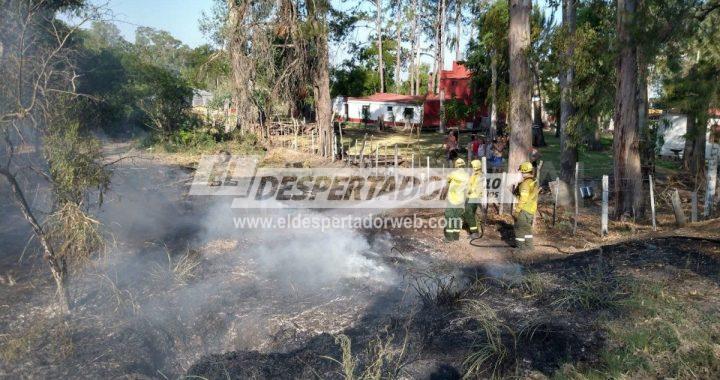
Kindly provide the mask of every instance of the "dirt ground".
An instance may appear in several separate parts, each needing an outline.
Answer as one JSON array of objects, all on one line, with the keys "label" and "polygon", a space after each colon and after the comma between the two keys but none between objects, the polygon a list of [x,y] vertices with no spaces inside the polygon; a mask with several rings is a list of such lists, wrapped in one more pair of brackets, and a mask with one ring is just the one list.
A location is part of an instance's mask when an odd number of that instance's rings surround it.
[{"label": "dirt ground", "polygon": [[[466,377],[563,378],[669,377],[680,378],[717,378],[720,373],[720,220],[713,220],[674,230],[671,219],[661,219],[659,231],[626,223],[611,225],[612,235],[600,238],[595,217],[585,217],[576,236],[569,232],[566,214],[554,228],[548,220],[551,211],[545,207],[536,228],[537,251],[522,255],[509,248],[511,217],[490,210],[482,239],[445,243],[440,230],[336,231],[331,237],[314,231],[269,231],[251,234],[231,227],[227,201],[186,196],[192,171],[163,157],[139,153],[137,158],[119,163],[104,207],[95,214],[110,230],[113,243],[94,265],[73,277],[71,291],[77,305],[71,318],[60,318],[52,306],[53,286],[22,219],[10,203],[0,204],[0,360],[0,375],[16,378],[183,378],[347,378],[379,374],[384,377],[446,379]],[[436,216],[440,211],[395,210],[400,215]],[[111,156],[126,152],[127,144],[107,147]],[[7,200],[7,187],[2,183],[0,196]]]}]

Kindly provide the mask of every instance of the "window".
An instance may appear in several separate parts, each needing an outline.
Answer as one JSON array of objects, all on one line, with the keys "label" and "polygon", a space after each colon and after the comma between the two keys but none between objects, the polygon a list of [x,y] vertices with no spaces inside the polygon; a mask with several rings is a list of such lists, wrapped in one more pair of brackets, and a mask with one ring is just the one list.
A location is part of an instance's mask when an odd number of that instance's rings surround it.
[{"label": "window", "polygon": [[410,121],[414,119],[414,109],[411,107],[405,107],[403,111],[403,116],[405,120]]},{"label": "window", "polygon": [[387,110],[388,112],[392,112],[393,110],[393,106],[387,106]]},{"label": "window", "polygon": [[362,111],[362,118],[364,122],[367,122],[369,120],[370,116],[369,105],[363,105],[362,108],[361,113]]}]

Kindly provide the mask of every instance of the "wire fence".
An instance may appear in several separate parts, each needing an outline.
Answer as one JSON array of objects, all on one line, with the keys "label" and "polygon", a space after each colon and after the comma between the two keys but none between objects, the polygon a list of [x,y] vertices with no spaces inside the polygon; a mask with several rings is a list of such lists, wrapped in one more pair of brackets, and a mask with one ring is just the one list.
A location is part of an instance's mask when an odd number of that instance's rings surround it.
[{"label": "wire fence", "polygon": [[[665,181],[658,183],[651,171],[639,177],[615,177],[613,164],[583,161],[576,166],[573,178],[565,183],[560,180],[560,171],[549,163],[544,165],[537,178],[545,190],[540,200],[542,206],[549,206],[553,211],[549,222],[553,225],[564,223],[569,219],[572,223],[572,232],[577,234],[578,228],[591,228],[605,236],[609,231],[610,217],[614,216],[618,201],[641,194],[642,198],[628,201],[633,204],[630,212],[625,212],[622,219],[638,225],[646,224],[654,229],[658,228],[658,219],[662,219],[663,224],[671,223],[680,226],[715,216],[719,209],[720,197],[717,191],[717,158],[711,158],[707,163],[705,183],[693,190]],[[442,144],[436,144],[430,155],[426,146],[421,149],[420,144],[406,143],[387,144],[366,133],[363,138],[349,138],[336,129],[332,136],[332,152],[328,152],[333,160],[347,166],[382,169],[405,168],[451,168],[452,164],[446,157]],[[315,126],[297,121],[268,128],[271,145],[321,155],[321,139]],[[501,173],[507,171],[507,160],[494,162],[487,159],[487,173]],[[514,207],[511,203],[506,205],[500,204],[486,206],[500,213],[507,213]]]}]

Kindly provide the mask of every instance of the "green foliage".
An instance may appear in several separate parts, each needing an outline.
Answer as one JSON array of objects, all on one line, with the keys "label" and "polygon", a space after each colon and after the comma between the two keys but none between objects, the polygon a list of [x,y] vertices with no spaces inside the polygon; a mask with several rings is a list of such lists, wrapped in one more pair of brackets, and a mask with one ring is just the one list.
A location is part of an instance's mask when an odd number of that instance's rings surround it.
[{"label": "green foliage", "polygon": [[490,90],[492,81],[491,62],[494,54],[497,64],[497,97],[496,101],[499,112],[506,112],[509,95],[509,87],[508,44],[507,27],[509,23],[509,16],[508,5],[506,1],[496,1],[490,5],[478,19],[477,24],[479,31],[478,40],[471,41],[467,55],[466,65],[473,73],[473,94],[476,100],[488,105],[492,102]]},{"label": "green foliage", "polygon": [[49,165],[49,170],[54,192],[60,204],[71,203],[78,205],[84,203],[84,195],[91,191],[98,190],[102,193],[110,183],[110,174],[101,162],[102,155],[99,141],[80,131],[80,125],[76,122],[66,123],[61,123],[51,126],[45,141],[44,149]]},{"label": "green foliage", "polygon": [[[615,66],[616,54],[614,47],[616,37],[615,26],[615,10],[604,0],[595,0],[585,3],[578,3],[577,14],[577,25],[574,37],[568,35],[566,29],[560,27],[552,38],[552,53],[548,59],[556,64],[557,75],[569,67],[574,70],[574,78],[570,89],[571,99],[575,112],[568,122],[568,132],[572,138],[569,144],[581,145],[601,127],[600,122],[609,120],[613,114],[615,91]],[[573,55],[569,59],[564,53],[569,46],[573,46]],[[560,92],[556,94],[558,111]]]},{"label": "green foliage", "polygon": [[206,44],[192,50],[166,32],[143,27],[139,28],[135,43],[126,42],[112,23],[95,22],[90,29],[80,33],[80,42],[78,68],[83,75],[78,79],[78,92],[88,95],[75,108],[77,116],[84,128],[101,128],[107,132],[113,133],[128,126],[143,125],[163,134],[198,124],[198,120],[189,114],[190,104],[193,95],[192,87],[222,90],[216,86],[219,82],[218,78],[227,76],[229,69],[226,57]]},{"label": "green foliage", "polygon": [[446,121],[450,121],[457,122],[468,119],[472,116],[473,107],[465,104],[462,100],[451,99],[444,102],[445,110],[445,115]]},{"label": "green foliage", "polygon": [[[378,73],[377,44],[362,45],[356,44],[352,44],[351,49],[352,57],[344,61],[342,65],[331,70],[331,96],[363,96],[372,94],[379,91],[380,82]],[[384,36],[382,47],[383,51],[384,75],[386,89],[394,88],[395,82],[398,78],[394,78],[396,40]]]},{"label": "green foliage", "polygon": [[75,122],[62,123],[58,121],[50,127],[44,142],[44,153],[48,163],[52,189],[56,199],[57,205],[54,211],[45,221],[45,231],[54,248],[55,253],[60,260],[64,271],[78,269],[103,248],[104,244],[100,223],[89,216],[86,211],[90,203],[87,198],[94,192],[99,193],[99,203],[102,203],[102,196],[110,184],[110,173],[102,162],[102,157],[99,141],[86,133],[81,132],[79,123]]}]

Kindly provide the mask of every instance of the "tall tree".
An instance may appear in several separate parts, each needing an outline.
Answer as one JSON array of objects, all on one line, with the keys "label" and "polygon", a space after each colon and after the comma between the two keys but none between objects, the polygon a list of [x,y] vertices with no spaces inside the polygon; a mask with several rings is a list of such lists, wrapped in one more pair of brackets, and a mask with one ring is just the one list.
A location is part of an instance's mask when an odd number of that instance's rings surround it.
[{"label": "tall tree", "polygon": [[400,0],[396,0],[394,9],[395,29],[396,34],[395,39],[395,54],[394,83],[394,93],[400,93],[401,82],[400,78],[402,69],[401,61],[402,55],[403,25],[403,14],[404,2]]},{"label": "tall tree", "polygon": [[567,184],[571,182],[574,176],[574,170],[578,157],[578,152],[577,145],[571,134],[570,120],[574,117],[575,109],[572,100],[572,90],[575,72],[573,62],[575,46],[576,20],[576,0],[563,0],[562,8],[563,16],[563,30],[566,43],[565,58],[565,66],[560,78],[561,93],[560,136],[560,148],[561,152],[560,163],[560,178]]},{"label": "tall tree", "polygon": [[380,82],[379,83],[379,92],[383,93],[385,90],[384,74],[383,45],[382,39],[383,31],[383,20],[382,16],[383,12],[381,0],[375,0],[376,10],[375,18],[376,30],[376,39],[378,59],[378,73]]},{"label": "tall tree", "polygon": [[[75,1],[8,0],[0,8],[0,48],[1,52],[0,83],[0,175],[9,185],[12,197],[39,244],[55,284],[58,303],[63,313],[69,313],[72,305],[68,286],[68,277],[75,264],[81,264],[100,249],[103,241],[97,222],[86,215],[91,192],[102,194],[109,184],[109,175],[101,161],[99,145],[93,138],[82,133],[75,109],[85,99],[76,93],[77,79],[77,38],[81,26],[93,18],[97,10],[83,7],[82,3]],[[36,173],[49,184],[50,195],[42,213],[38,212],[26,196],[29,184],[37,184],[37,179],[27,173]],[[64,11],[72,12],[80,21],[75,25],[69,25],[58,16]],[[18,148],[24,144],[39,148],[21,154]]]},{"label": "tall tree", "polygon": [[509,171],[517,172],[519,165],[527,160],[532,144],[532,121],[531,108],[532,80],[528,54],[531,46],[530,25],[530,17],[532,9],[532,0],[510,0],[509,10],[510,18],[509,32],[510,100],[509,120],[510,134]]},{"label": "tall tree", "polygon": [[455,0],[454,4],[455,8],[455,38],[454,40],[455,44],[455,61],[461,61],[462,59],[461,47],[462,25],[463,20],[462,16],[462,12],[464,4],[463,0]]},{"label": "tall tree", "polygon": [[418,80],[419,34],[419,25],[418,18],[420,10],[418,7],[418,0],[412,0],[412,5],[409,11],[412,19],[411,34],[411,41],[409,75],[410,95],[418,95],[418,88],[417,84]]},{"label": "tall tree", "polygon": [[478,22],[479,33],[477,42],[472,40],[467,56],[468,67],[473,71],[473,84],[476,100],[482,102],[490,108],[490,138],[495,139],[497,129],[499,112],[507,114],[507,104],[508,70],[507,65],[509,12],[507,1],[499,0],[477,10],[481,15]]},{"label": "tall tree", "polygon": [[310,58],[314,64],[311,69],[316,115],[316,122],[320,138],[321,154],[327,157],[332,154],[332,136],[333,132],[331,120],[332,115],[331,109],[329,59],[327,15],[331,4],[326,0],[306,1],[306,9],[310,34],[310,42],[313,54]]},{"label": "tall tree", "polygon": [[639,149],[640,139],[638,127],[638,105],[636,92],[638,84],[637,46],[633,30],[633,23],[636,17],[637,5],[637,0],[617,0],[617,31],[619,50],[617,65],[618,74],[615,100],[614,133],[613,145],[614,171],[615,217],[619,218],[625,215],[638,215],[642,214],[643,187]]},{"label": "tall tree", "polygon": [[435,64],[432,87],[435,93],[439,95],[440,89],[440,74],[444,65],[444,32],[446,25],[446,0],[437,0],[437,11],[435,17]]}]

